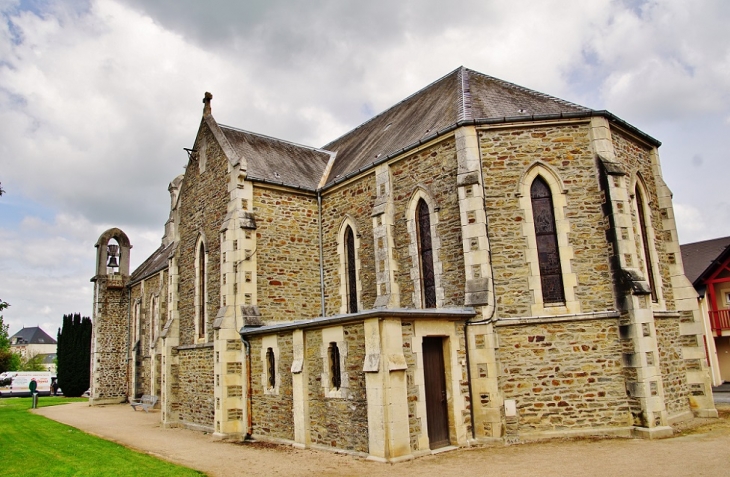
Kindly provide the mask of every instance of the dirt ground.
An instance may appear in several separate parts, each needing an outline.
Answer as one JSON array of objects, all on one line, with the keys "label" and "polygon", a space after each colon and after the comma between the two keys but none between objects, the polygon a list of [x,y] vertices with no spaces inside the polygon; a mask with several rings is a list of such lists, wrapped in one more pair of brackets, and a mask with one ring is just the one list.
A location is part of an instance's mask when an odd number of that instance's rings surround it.
[{"label": "dirt ground", "polygon": [[134,412],[129,405],[90,407],[84,402],[37,409],[38,414],[137,450],[202,471],[211,476],[357,476],[361,475],[376,476],[462,476],[466,473],[481,476],[559,476],[563,477],[578,476],[706,476],[730,475],[730,405],[718,406],[722,418],[698,420],[677,430],[674,438],[651,441],[635,439],[565,440],[505,446],[475,447],[446,452],[392,465],[372,462],[348,455],[262,443],[237,444],[218,441],[208,434],[182,429],[163,429],[159,422],[159,412]]}]

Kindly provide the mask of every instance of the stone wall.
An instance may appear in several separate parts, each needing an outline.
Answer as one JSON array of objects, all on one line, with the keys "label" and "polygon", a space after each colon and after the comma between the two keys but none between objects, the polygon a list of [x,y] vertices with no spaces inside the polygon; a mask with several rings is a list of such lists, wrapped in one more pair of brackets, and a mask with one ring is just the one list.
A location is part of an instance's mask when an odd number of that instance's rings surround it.
[{"label": "stone wall", "polygon": [[[634,336],[630,334],[632,323],[628,310],[621,313],[619,321],[619,331],[622,355],[627,356],[633,355],[636,351]],[[627,403],[634,418],[633,424],[642,427],[646,425],[646,420],[639,397],[635,396],[629,396],[627,392]],[[623,366],[623,373],[626,384],[638,382],[640,377],[639,368],[632,366]]]},{"label": "stone wall", "polygon": [[212,323],[221,305],[220,298],[221,274],[220,227],[226,215],[229,197],[228,188],[228,160],[207,126],[203,123],[200,133],[194,147],[201,156],[205,155],[205,171],[200,174],[199,163],[202,157],[191,161],[187,167],[180,194],[179,208],[182,219],[179,225],[180,240],[176,253],[178,259],[179,279],[178,291],[179,297],[178,309],[180,314],[179,329],[181,346],[197,342],[195,331],[195,270],[196,244],[201,233],[205,235],[207,248],[207,335],[204,341],[208,342],[212,341]]},{"label": "stone wall", "polygon": [[516,399],[517,418],[507,420],[507,434],[628,426],[632,424],[632,417],[628,406],[622,368],[617,318],[577,321],[498,326],[497,331],[499,336],[498,361],[501,372],[499,380],[504,399]]},{"label": "stone wall", "polygon": [[377,295],[372,220],[371,216],[375,192],[375,174],[368,174],[323,196],[323,245],[326,316],[339,314],[342,303],[340,292],[341,281],[340,270],[340,257],[338,253],[338,244],[340,228],[346,216],[354,222],[356,228],[353,232],[360,235],[360,247],[357,252],[360,263],[360,274],[358,278],[362,289],[360,300],[364,309],[373,309]]},{"label": "stone wall", "polygon": [[[434,261],[440,260],[443,267],[442,271],[436,270],[436,274],[441,273],[441,285],[444,294],[442,307],[464,306],[464,287],[465,279],[460,212],[456,190],[457,178],[457,165],[455,143],[452,137],[409,156],[391,165],[392,191],[394,206],[394,235],[395,243],[394,258],[398,264],[396,280],[400,288],[401,307],[414,307],[413,297],[414,283],[411,274],[410,236],[407,226],[407,211],[412,197],[418,186],[423,186],[438,208],[438,224],[432,242],[440,240],[438,256],[434,255]],[[434,243],[434,250],[438,246]]]},{"label": "stone wall", "polygon": [[569,222],[568,242],[573,249],[572,272],[577,276],[576,298],[580,303],[582,313],[615,309],[610,264],[605,234],[601,233],[605,226],[595,160],[590,146],[589,127],[585,124],[570,125],[547,125],[542,127],[485,129],[478,130],[484,180],[485,194],[498,312],[500,317],[530,316],[533,298],[528,285],[530,270],[525,254],[527,243],[522,224],[526,217],[519,203],[519,181],[529,167],[539,161],[553,169],[559,176],[567,190],[565,217]]},{"label": "stone wall", "polygon": [[[141,300],[140,313],[140,322],[139,329],[143,329],[144,318],[143,293],[143,282],[138,282],[130,285],[130,303],[128,313],[128,333],[132,341],[130,345],[137,348],[129,349],[129,354],[132,358],[127,363],[128,370],[127,377],[128,381],[129,395],[134,397],[138,397],[145,393],[142,387],[143,381],[143,362],[144,358],[141,333],[137,335],[137,339],[135,341],[132,328],[134,320],[135,304],[138,299]],[[140,344],[136,344],[138,340]]]},{"label": "stone wall", "polygon": [[264,321],[287,321],[317,317],[321,315],[320,295],[318,206],[316,197],[294,194],[273,189],[266,189],[257,184],[254,190],[254,212],[257,218],[256,247],[258,306]]},{"label": "stone wall", "polygon": [[[659,362],[663,385],[666,409],[670,416],[690,410],[689,404],[690,390],[687,380],[687,363],[682,356],[682,347],[688,345],[687,338],[691,339],[695,342],[689,343],[696,347],[696,334],[686,337],[680,336],[680,318],[667,317],[655,318],[655,326],[659,356]],[[700,370],[700,363],[696,363],[696,369]]]},{"label": "stone wall", "polygon": [[[145,394],[156,394],[160,397],[160,386],[161,382],[160,369],[160,350],[153,341],[153,311],[151,307],[152,298],[156,293],[158,297],[159,309],[158,338],[167,316],[167,282],[159,272],[131,285],[130,290],[129,326],[131,327],[134,316],[135,302],[139,299],[141,304],[140,308],[138,345],[131,353],[135,358],[128,362],[128,376],[131,393],[138,397]],[[157,366],[157,372],[153,372],[153,366]],[[153,388],[153,376],[157,384]],[[129,334],[133,333],[130,327]]]},{"label": "stone wall", "polygon": [[343,388],[348,387],[347,395],[342,398],[325,397],[322,379],[324,361],[321,354],[323,344],[321,330],[307,331],[305,336],[306,358],[305,366],[308,370],[307,392],[309,401],[310,433],[312,443],[329,447],[362,452],[368,452],[368,423],[365,378],[365,374],[362,369],[365,358],[364,329],[362,324],[344,325],[344,336],[347,348],[343,373],[347,373],[350,382],[343,383]]},{"label": "stone wall", "polygon": [[422,433],[426,431],[422,424],[422,419],[418,417],[417,404],[419,397],[419,390],[416,384],[417,360],[416,354],[412,351],[412,344],[414,336],[414,322],[402,321],[402,329],[403,351],[407,366],[406,374],[409,427],[411,451],[419,451],[419,438]]},{"label": "stone wall", "polygon": [[179,362],[177,370],[178,374],[178,402],[179,418],[183,423],[204,426],[213,429],[214,423],[214,393],[213,346],[208,345],[193,347],[178,347],[178,356]]},{"label": "stone wall", "polygon": [[[465,428],[468,436],[472,436],[471,415],[470,409],[471,407],[471,394],[469,386],[468,374],[466,362],[466,343],[463,323],[455,323],[456,327],[455,332],[459,342],[456,352],[457,356],[457,362],[461,365],[455,370],[458,374],[459,386],[460,394],[454,399],[459,399],[463,401],[463,409],[460,416],[455,416],[455,419],[461,419],[462,423]],[[451,436],[456,435],[456,432],[453,428]]]},{"label": "stone wall", "polygon": [[127,394],[127,349],[128,298],[127,291],[122,287],[108,287],[109,279],[105,276],[97,276],[94,290],[94,320],[92,332],[92,349],[93,371],[91,387],[92,398],[96,400],[115,399],[124,399]]},{"label": "stone wall", "polygon": [[265,362],[261,357],[262,341],[260,337],[251,339],[252,426],[254,434],[276,438],[294,440],[293,392],[292,387],[292,376],[290,369],[293,358],[293,346],[291,334],[277,336],[278,359],[276,361],[276,391],[270,389],[266,380]]}]

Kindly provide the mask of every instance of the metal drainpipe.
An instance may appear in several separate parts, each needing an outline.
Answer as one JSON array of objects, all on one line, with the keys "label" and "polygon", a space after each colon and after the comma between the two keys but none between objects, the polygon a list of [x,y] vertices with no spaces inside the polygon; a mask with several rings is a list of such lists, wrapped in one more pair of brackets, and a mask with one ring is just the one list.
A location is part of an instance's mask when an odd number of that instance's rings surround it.
[{"label": "metal drainpipe", "polygon": [[322,213],[322,202],[321,189],[317,189],[317,194],[318,207],[319,223],[319,266],[320,278],[321,300],[321,316],[325,318],[325,287],[324,283],[323,260],[323,236]]},{"label": "metal drainpipe", "polygon": [[251,345],[245,338],[241,337],[243,343],[245,348],[246,358],[247,386],[246,396],[247,414],[247,429],[245,438],[250,439],[252,435],[252,390],[251,367]]},{"label": "metal drainpipe", "polygon": [[125,394],[127,394],[127,399],[129,396],[129,391],[130,369],[130,361],[132,361],[132,357],[130,356],[130,352],[132,348],[131,346],[131,289],[129,284],[124,288],[126,288],[128,307],[128,321],[127,326],[128,336],[127,340],[128,344],[127,353],[127,361],[126,372],[125,387],[127,390]]},{"label": "metal drainpipe", "polygon": [[468,328],[470,325],[487,324],[493,322],[493,315],[484,320],[473,322],[466,321],[464,327],[467,374],[468,383],[470,399],[470,418],[472,433],[472,440],[476,439],[475,425],[474,410],[475,400],[473,392],[470,364],[469,344],[468,333]]}]

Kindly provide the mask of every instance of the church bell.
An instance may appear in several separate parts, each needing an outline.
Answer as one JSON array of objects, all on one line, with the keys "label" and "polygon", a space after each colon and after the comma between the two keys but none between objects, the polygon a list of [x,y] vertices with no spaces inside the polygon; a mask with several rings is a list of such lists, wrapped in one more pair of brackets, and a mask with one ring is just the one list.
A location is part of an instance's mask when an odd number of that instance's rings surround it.
[{"label": "church bell", "polygon": [[117,259],[117,255],[119,251],[119,245],[108,245],[107,250],[109,256],[108,261],[107,268],[118,268],[119,266]]}]

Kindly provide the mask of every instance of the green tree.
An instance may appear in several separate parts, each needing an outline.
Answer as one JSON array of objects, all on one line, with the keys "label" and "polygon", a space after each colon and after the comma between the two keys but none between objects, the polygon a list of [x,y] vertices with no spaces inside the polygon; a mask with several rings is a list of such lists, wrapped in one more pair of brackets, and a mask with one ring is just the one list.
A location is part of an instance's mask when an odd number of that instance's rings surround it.
[{"label": "green tree", "polygon": [[0,373],[8,371],[15,370],[13,366],[15,364],[17,364],[17,360],[13,359],[16,355],[12,353],[8,350],[0,350]]},{"label": "green tree", "polygon": [[[12,364],[17,364],[17,360],[11,351],[8,331],[9,325],[4,323],[2,315],[0,313],[0,373],[16,369]],[[10,306],[8,303],[0,299],[0,311]]]},{"label": "green tree", "polygon": [[[3,323],[3,317],[0,313],[0,350],[10,349],[10,344],[8,331],[9,325]],[[10,306],[8,303],[0,299],[0,311],[1,311]]]},{"label": "green tree", "polygon": [[38,354],[33,356],[21,362],[21,363],[17,369],[19,371],[46,371],[46,369],[42,362],[42,357]]},{"label": "green tree", "polygon": [[90,380],[90,360],[92,323],[89,317],[82,317],[77,313],[63,316],[62,328],[58,331],[57,346],[57,352],[58,366],[57,373],[59,385],[66,397],[79,397],[89,388]]}]

